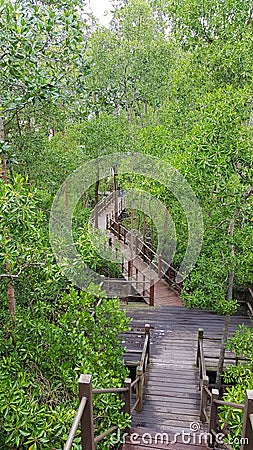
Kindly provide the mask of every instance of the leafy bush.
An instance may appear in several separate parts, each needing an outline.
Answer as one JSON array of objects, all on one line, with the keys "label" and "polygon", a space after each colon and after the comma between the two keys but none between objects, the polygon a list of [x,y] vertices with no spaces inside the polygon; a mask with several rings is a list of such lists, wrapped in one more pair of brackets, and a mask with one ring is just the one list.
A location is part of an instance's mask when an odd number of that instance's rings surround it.
[{"label": "leafy bush", "polygon": [[[80,373],[91,373],[93,378],[93,387],[121,387],[127,374],[122,359],[123,349],[117,337],[119,333],[127,329],[129,321],[119,309],[119,302],[115,299],[109,300],[104,297],[101,307],[95,307],[96,300],[93,295],[71,289],[68,293],[64,293],[54,306],[41,301],[26,310],[18,307],[16,317],[11,317],[1,310],[0,352],[2,362],[0,373],[0,447],[6,450],[19,449],[62,449],[69,431],[78,405],[77,384]],[[121,428],[126,426],[128,419],[119,410],[123,402],[117,394],[94,396],[94,411],[96,435],[118,423]],[[77,435],[75,448],[79,448],[80,436]],[[93,318],[90,312],[94,307],[95,313]],[[106,442],[101,444],[101,448],[106,448]]]},{"label": "leafy bush", "polygon": [[[247,389],[253,390],[253,358],[253,331],[244,325],[240,324],[232,338],[228,340],[227,347],[230,351],[234,350],[238,357],[247,358],[247,360],[235,366],[231,365],[225,370],[224,377],[225,383],[232,384],[234,385],[226,389],[226,393],[224,395],[224,400],[230,402],[244,404]],[[236,438],[241,439],[243,418],[243,411],[238,409],[225,406],[220,408],[219,418],[221,425],[228,429],[228,434],[227,439],[233,442],[232,447],[235,450],[239,450],[240,446],[237,442]]]}]

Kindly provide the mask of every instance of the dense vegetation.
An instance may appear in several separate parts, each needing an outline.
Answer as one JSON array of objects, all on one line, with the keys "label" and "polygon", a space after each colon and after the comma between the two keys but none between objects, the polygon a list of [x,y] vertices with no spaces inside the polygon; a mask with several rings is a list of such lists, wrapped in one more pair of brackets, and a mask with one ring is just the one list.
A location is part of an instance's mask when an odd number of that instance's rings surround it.
[{"label": "dense vegetation", "polygon": [[[182,297],[187,307],[211,308],[225,315],[225,338],[229,316],[237,309],[237,294],[242,295],[253,282],[252,195],[252,100],[253,12],[247,0],[207,0],[203,3],[196,0],[144,0],[114,1],[113,19],[109,29],[101,28],[92,17],[82,12],[85,3],[72,0],[42,1],[0,0],[0,152],[7,158],[8,182],[0,181],[0,267],[1,335],[0,350],[2,362],[0,372],[0,447],[6,449],[61,448],[76,408],[77,377],[81,372],[92,373],[96,386],[121,386],[126,373],[121,361],[121,350],[116,340],[117,334],[128,326],[116,300],[104,301],[96,314],[97,322],[88,313],[101,293],[93,288],[90,293],[79,293],[60,273],[50,247],[48,232],[48,219],[53,197],[68,174],[87,160],[114,152],[139,152],[159,157],[178,169],[193,188],[202,208],[205,231],[201,254],[196,265],[184,284]],[[114,264],[101,259],[89,239],[87,221],[90,210],[98,199],[98,192],[106,191],[113,182],[111,178],[106,184],[91,188],[82,202],[89,209],[77,208],[75,219],[75,234],[82,256],[91,267],[104,274],[116,275],[118,270]],[[177,250],[173,263],[178,268],[187,246],[187,226],[184,212],[170,193],[161,185],[152,180],[135,176],[130,183],[154,195],[169,208],[177,230]],[[127,419],[115,412],[120,401],[108,398],[97,401],[95,413],[100,430],[117,420],[123,428]],[[227,374],[236,384],[227,395],[242,402],[246,387],[253,388],[252,365]],[[231,343],[237,352],[252,358],[252,345],[242,349],[240,338],[249,331],[242,329]],[[231,433],[240,434],[241,417],[230,417]],[[122,187],[129,185],[129,179],[123,177],[119,181]],[[224,411],[223,419],[226,423],[228,412]]]}]

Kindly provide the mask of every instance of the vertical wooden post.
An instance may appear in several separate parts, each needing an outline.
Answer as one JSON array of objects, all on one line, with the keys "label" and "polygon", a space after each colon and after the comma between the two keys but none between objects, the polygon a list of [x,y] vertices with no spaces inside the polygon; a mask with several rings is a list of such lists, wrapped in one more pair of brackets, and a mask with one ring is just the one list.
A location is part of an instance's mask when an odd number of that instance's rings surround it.
[{"label": "vertical wooden post", "polygon": [[253,426],[252,428],[253,422],[253,390],[246,390],[246,398],[245,403],[244,416],[242,432],[242,444],[240,448],[240,450],[252,450],[253,446]]},{"label": "vertical wooden post", "polygon": [[127,231],[128,230],[124,229],[124,244],[126,244],[126,239]]},{"label": "vertical wooden post", "polygon": [[97,230],[98,228],[98,208],[96,203],[94,210],[94,220],[95,218],[94,222],[94,226]]},{"label": "vertical wooden post", "polygon": [[139,380],[136,386],[136,391],[137,397],[139,401],[136,408],[137,412],[141,412],[142,411],[143,393],[143,370],[139,365],[136,369],[136,378],[137,376]]},{"label": "vertical wooden post", "polygon": [[144,241],[143,243],[143,259],[145,263],[146,261],[146,246]]},{"label": "vertical wooden post", "polygon": [[168,283],[170,287],[171,277],[171,269],[169,266],[168,270],[167,274],[168,272]]},{"label": "vertical wooden post", "polygon": [[159,253],[158,258],[158,277],[161,278],[161,256]]},{"label": "vertical wooden post", "polygon": [[145,285],[145,281],[146,277],[145,279],[145,274],[143,274],[143,293],[144,293],[146,288]]},{"label": "vertical wooden post", "polygon": [[203,341],[204,331],[202,328],[199,328],[198,331],[198,337],[197,352],[196,363],[196,367],[199,367],[200,348],[200,341],[204,342]]},{"label": "vertical wooden post", "polygon": [[130,416],[131,414],[131,397],[132,391],[131,384],[131,380],[130,378],[126,378],[124,382],[124,388],[128,389],[125,393],[125,402],[123,410],[124,412],[129,414]]},{"label": "vertical wooden post", "polygon": [[109,229],[109,217],[107,213],[106,216],[106,229]]},{"label": "vertical wooden post", "polygon": [[114,194],[114,199],[115,217],[115,222],[118,222],[118,190],[117,173],[117,167],[113,167],[113,173],[114,187],[114,191],[113,196]]},{"label": "vertical wooden post", "polygon": [[138,245],[139,239],[137,234],[135,237],[135,250],[136,256],[138,253]]},{"label": "vertical wooden post", "polygon": [[154,306],[154,281],[152,278],[150,281],[150,306]]},{"label": "vertical wooden post", "polygon": [[205,375],[204,374],[201,384],[201,396],[200,415],[200,419],[204,424],[206,421],[206,417],[204,413],[206,410],[207,405],[208,395],[205,389],[205,387],[208,387],[209,383],[209,377]]},{"label": "vertical wooden post", "polygon": [[121,226],[119,222],[117,222],[117,226],[118,240],[120,240],[120,231],[121,227],[120,229]]},{"label": "vertical wooden post", "polygon": [[93,411],[92,394],[92,379],[91,375],[86,375],[82,374],[79,379],[79,399],[81,400],[82,397],[87,397],[87,402],[81,420],[81,436],[82,450],[95,450],[94,437]]},{"label": "vertical wooden post", "polygon": [[213,449],[215,442],[215,436],[212,432],[213,429],[215,431],[217,419],[218,410],[218,406],[215,402],[215,400],[218,400],[219,395],[219,391],[216,389],[212,389],[211,399],[211,403],[210,416],[208,427],[209,439],[209,447],[212,447]]},{"label": "vertical wooden post", "polygon": [[150,359],[150,324],[145,324],[145,335],[148,335],[148,340],[147,351],[148,359],[147,363],[149,363]]},{"label": "vertical wooden post", "polygon": [[132,274],[132,261],[130,261],[132,260],[128,261],[128,278],[130,278]]}]

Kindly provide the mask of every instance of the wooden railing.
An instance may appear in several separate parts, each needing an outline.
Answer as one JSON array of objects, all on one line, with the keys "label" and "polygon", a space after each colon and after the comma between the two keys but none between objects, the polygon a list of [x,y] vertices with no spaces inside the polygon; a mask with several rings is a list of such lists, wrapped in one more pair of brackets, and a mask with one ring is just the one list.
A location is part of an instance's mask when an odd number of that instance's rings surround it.
[{"label": "wooden railing", "polygon": [[[162,255],[157,254],[149,245],[138,236],[136,236],[132,239],[134,240],[133,244],[136,254],[140,255],[143,261],[147,263],[157,274],[158,278],[162,278],[168,283],[169,287],[180,293],[182,289],[182,283],[177,283],[176,279],[178,272],[162,258]],[[127,239],[127,235],[129,237],[130,231],[118,221],[115,221],[113,212],[112,212],[106,216],[106,228],[110,231],[117,237],[118,241],[122,241],[124,244],[128,244]]]},{"label": "wooden railing", "polygon": [[[253,390],[247,390],[246,395],[245,404],[240,404],[219,400],[219,391],[216,389],[212,389],[211,396],[210,416],[208,421],[208,425],[209,447],[214,447],[216,441],[216,437],[220,432],[217,426],[219,420],[218,417],[218,408],[221,406],[225,406],[244,411],[242,434],[240,440],[241,443],[240,450],[252,450],[253,446]],[[229,450],[233,450],[229,444],[223,442],[223,446],[224,446]]]},{"label": "wooden railing", "polygon": [[97,223],[99,214],[100,214],[106,209],[112,205],[114,206],[114,214],[116,208],[116,216],[120,214],[121,214],[125,207],[125,204],[123,195],[123,191],[117,190],[119,191],[113,191],[108,194],[101,199],[95,206],[91,214],[90,222],[94,224],[94,225],[97,229]]},{"label": "wooden railing", "polygon": [[[206,358],[204,352],[204,341],[210,341],[221,342],[221,338],[216,338],[208,337],[204,336],[204,330],[199,328],[198,333],[198,339],[197,350],[196,365],[199,369],[199,388],[201,392],[201,398],[200,417],[201,421],[205,422],[208,421],[207,410],[207,405],[211,397],[211,392],[209,388],[209,378],[207,374],[206,365]],[[224,361],[229,361],[237,365],[239,361],[248,361],[248,359],[236,356],[225,356]],[[217,360],[219,359],[219,355],[215,356],[208,355],[208,359]]]},{"label": "wooden railing", "polygon": [[[109,280],[105,280],[102,285],[102,289],[106,290],[108,296],[109,295],[116,296],[122,299],[126,299],[127,304],[129,297],[140,298],[140,299],[144,298],[150,306],[154,306],[154,292],[155,287],[154,284],[154,280],[149,280],[145,278],[145,274],[140,271],[137,271],[138,275],[142,273],[143,280],[134,279],[133,275],[129,280],[114,278],[116,279],[110,278]],[[132,289],[134,290],[132,293]]]},{"label": "wooden railing", "polygon": [[[112,290],[112,294],[122,298],[124,296],[127,300],[131,293],[131,287],[133,287],[137,293],[133,296],[138,296],[145,299],[150,306],[154,306],[154,299],[155,279],[150,279],[145,272],[136,267],[132,259],[126,262],[122,258],[122,275],[126,274],[128,279],[126,282],[118,279],[108,281],[104,280],[103,287],[110,295],[110,287]],[[91,223],[98,229],[98,217],[108,208],[113,206],[112,211],[106,215],[106,229],[116,236],[117,240],[121,241],[125,244],[129,244],[126,239],[130,234],[129,230],[118,221],[119,215],[124,211],[125,207],[124,191],[113,191],[98,202],[93,211],[91,217]],[[151,269],[153,269],[157,275],[158,279],[163,278],[168,284],[170,288],[180,294],[182,287],[182,283],[175,282],[179,273],[171,266],[144,241],[137,236],[134,235],[132,245],[136,250],[136,254],[140,255],[143,261],[147,263]],[[112,239],[109,237],[109,246],[112,246]],[[117,284],[119,287],[117,291]]]},{"label": "wooden railing", "polygon": [[[125,378],[124,387],[120,388],[94,389],[92,387],[92,379],[91,375],[81,375],[78,382],[79,390],[79,406],[69,434],[64,450],[71,450],[75,436],[80,423],[81,426],[81,440],[82,450],[94,450],[97,443],[99,443],[112,433],[118,429],[117,425],[111,427],[98,436],[94,437],[93,396],[99,394],[107,394],[114,393],[123,394],[124,402],[123,412],[131,415],[135,409],[139,412],[142,410],[143,398],[143,389],[145,382],[145,373],[150,355],[150,325],[145,325],[145,336],[144,343],[139,364],[136,369],[136,377],[134,381],[129,378]],[[136,400],[133,406],[132,404],[132,396],[135,390],[136,396]]]},{"label": "wooden railing", "polygon": [[246,296],[246,304],[250,315],[253,319],[253,290],[252,288],[248,288],[249,297],[247,298]]},{"label": "wooden railing", "polygon": [[[240,450],[252,450],[253,446],[253,391],[247,391],[246,396],[245,405],[219,400],[219,391],[216,389],[210,389],[209,384],[209,378],[207,374],[204,350],[204,340],[222,341],[220,339],[204,337],[204,329],[199,329],[198,334],[197,356],[196,361],[196,365],[199,369],[199,388],[201,392],[200,413],[200,421],[209,423],[208,424],[209,447],[214,447],[215,439],[217,435],[220,431],[217,426],[218,422],[218,406],[226,406],[237,409],[244,410],[244,418],[242,436],[241,440],[242,444]],[[240,360],[245,362],[246,358],[234,357],[230,356],[224,359],[234,361],[236,366]],[[228,449],[232,450],[231,446],[225,443],[222,444]],[[220,357],[212,357],[208,357],[217,359]],[[208,410],[208,405],[209,407],[209,413]]]}]

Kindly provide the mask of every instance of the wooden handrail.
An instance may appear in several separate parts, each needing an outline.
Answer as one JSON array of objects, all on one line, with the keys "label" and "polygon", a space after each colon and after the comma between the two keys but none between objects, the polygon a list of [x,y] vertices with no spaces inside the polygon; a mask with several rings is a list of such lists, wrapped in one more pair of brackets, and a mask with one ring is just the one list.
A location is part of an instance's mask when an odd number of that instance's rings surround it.
[{"label": "wooden handrail", "polygon": [[229,402],[217,399],[214,399],[214,403],[220,406],[226,406],[231,407],[237,409],[243,410],[245,409],[245,405],[244,404],[240,404],[232,402]]},{"label": "wooden handrail", "polygon": [[[218,416],[218,406],[225,406],[230,407],[234,409],[239,409],[244,411],[243,425],[242,434],[241,445],[240,450],[251,450],[253,447],[253,390],[246,390],[246,398],[244,404],[240,404],[219,400],[219,391],[216,389],[212,389],[211,398],[210,416],[208,419],[208,432],[210,437],[209,440],[210,440],[209,445],[213,447],[215,437],[221,430],[217,430]],[[231,448],[226,444],[225,444],[227,448]]]},{"label": "wooden handrail", "polygon": [[[136,378],[133,382],[130,378],[125,379],[124,387],[118,388],[98,388],[92,389],[92,379],[90,375],[81,375],[79,379],[79,393],[80,403],[66,443],[63,450],[70,450],[80,422],[81,424],[81,436],[82,450],[95,450],[95,445],[113,432],[118,429],[118,426],[113,426],[98,436],[94,438],[93,419],[93,403],[92,396],[98,394],[105,394],[120,393],[124,394],[124,405],[123,412],[128,413],[130,416],[134,410],[141,411],[143,399],[143,388],[145,380],[144,376],[147,364],[148,364],[150,355],[150,324],[145,324],[145,336],[140,364],[139,365],[136,370]],[[136,400],[133,406],[131,406],[132,398],[132,392],[135,387],[136,393]]]},{"label": "wooden handrail", "polygon": [[64,450],[70,450],[72,446],[76,433],[77,429],[78,429],[79,423],[83,414],[83,412],[87,403],[87,399],[86,397],[82,397],[72,426],[66,443],[64,447]]},{"label": "wooden handrail", "polygon": [[114,426],[104,432],[100,435],[94,438],[94,443],[95,445],[101,441],[110,434],[114,431],[118,429],[118,426]]},{"label": "wooden handrail", "polygon": [[[240,450],[252,450],[253,446],[253,391],[247,390],[246,395],[245,404],[241,404],[237,403],[224,401],[219,399],[219,391],[213,388],[211,392],[208,388],[209,384],[209,379],[206,373],[206,368],[203,341],[210,338],[204,337],[204,330],[199,328],[198,335],[198,342],[197,351],[196,366],[199,367],[199,385],[201,392],[200,421],[208,423],[209,447],[214,447],[215,437],[220,431],[216,429],[218,421],[218,408],[221,406],[226,406],[244,411],[244,418],[241,445]],[[210,398],[210,414],[207,413],[207,403]],[[231,448],[227,444],[226,448]]]},{"label": "wooden handrail", "polygon": [[92,389],[92,394],[99,394],[116,393],[123,393],[128,391],[128,389],[126,388],[104,388],[106,389],[100,388],[102,389]]},{"label": "wooden handrail", "polygon": [[[154,265],[157,269],[158,271],[159,261],[160,258],[160,264],[165,264],[163,265],[167,266],[166,270],[161,271],[161,275],[168,278],[168,275],[166,275],[167,270],[170,268],[171,270],[176,276],[179,275],[179,272],[171,266],[169,265],[167,261],[166,261],[158,254],[144,241],[141,238],[137,237],[137,241],[140,247],[143,248],[154,255],[153,256],[157,259],[157,265],[154,261],[154,260],[149,257],[146,252],[139,250],[140,255],[141,254],[148,260],[149,264],[150,264]],[[120,241],[120,237],[124,237],[124,242],[125,240],[125,234],[130,233],[128,229],[123,225],[119,222],[114,221],[111,217],[108,224],[108,227],[114,234],[118,234],[118,237]]]},{"label": "wooden handrail", "polygon": [[250,313],[251,317],[253,317],[253,303],[252,305],[253,299],[253,289],[249,287],[248,290],[251,297],[251,298],[248,302],[246,298],[246,300],[247,306]]}]

